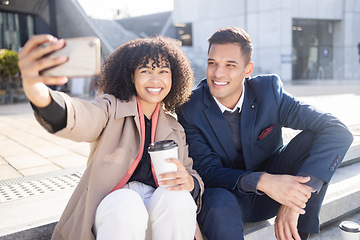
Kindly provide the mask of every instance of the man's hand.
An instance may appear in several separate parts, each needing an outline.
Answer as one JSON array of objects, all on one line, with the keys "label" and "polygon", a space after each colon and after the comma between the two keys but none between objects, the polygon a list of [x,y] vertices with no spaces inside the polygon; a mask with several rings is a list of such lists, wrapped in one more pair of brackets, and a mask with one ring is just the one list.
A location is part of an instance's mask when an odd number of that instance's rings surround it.
[{"label": "man's hand", "polygon": [[297,226],[299,215],[299,214],[288,207],[283,205],[279,208],[279,210],[275,220],[274,231],[275,229],[275,235],[278,240],[301,240],[301,239],[298,232]]},{"label": "man's hand", "polygon": [[311,196],[311,189],[303,184],[310,180],[310,177],[305,177],[286,175],[279,175],[264,173],[260,179],[258,184],[257,189],[263,192],[276,201],[285,206],[291,209],[296,213],[301,214],[306,214],[304,209],[308,200]]}]

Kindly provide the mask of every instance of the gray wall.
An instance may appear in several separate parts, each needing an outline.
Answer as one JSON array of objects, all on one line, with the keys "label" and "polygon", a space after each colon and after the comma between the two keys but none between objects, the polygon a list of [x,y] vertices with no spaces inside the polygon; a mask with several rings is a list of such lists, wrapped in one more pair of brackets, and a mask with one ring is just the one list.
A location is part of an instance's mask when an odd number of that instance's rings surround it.
[{"label": "gray wall", "polygon": [[338,79],[360,79],[359,55],[357,49],[357,45],[360,40],[359,26],[360,22],[360,1],[356,0],[225,0],[221,1],[213,0],[174,0],[174,23],[192,23],[193,31],[193,51],[200,53],[189,57],[193,61],[199,63],[203,62],[205,67],[206,57],[199,60],[196,56],[206,56],[207,46],[207,38],[217,29],[222,27],[237,26],[246,29],[253,39],[254,50],[255,74],[262,73],[279,73],[286,82],[292,79],[292,22],[294,18],[306,19],[335,20],[333,46],[333,78]]}]

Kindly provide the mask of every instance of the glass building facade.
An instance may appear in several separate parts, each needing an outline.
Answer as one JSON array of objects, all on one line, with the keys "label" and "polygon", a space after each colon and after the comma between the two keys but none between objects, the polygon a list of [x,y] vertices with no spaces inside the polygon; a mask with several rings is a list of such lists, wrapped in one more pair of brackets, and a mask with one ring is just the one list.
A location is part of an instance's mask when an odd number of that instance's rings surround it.
[{"label": "glass building facade", "polygon": [[292,38],[293,40],[293,62],[292,60],[293,68],[293,79],[331,79],[333,74],[333,68],[332,64],[333,60],[333,33],[334,25],[333,21],[322,20],[293,19],[293,24],[292,28],[293,34]]},{"label": "glass building facade", "polygon": [[35,30],[34,17],[31,15],[19,13],[0,12],[0,49],[10,49],[15,51],[19,51],[19,50],[30,37],[35,34]]}]

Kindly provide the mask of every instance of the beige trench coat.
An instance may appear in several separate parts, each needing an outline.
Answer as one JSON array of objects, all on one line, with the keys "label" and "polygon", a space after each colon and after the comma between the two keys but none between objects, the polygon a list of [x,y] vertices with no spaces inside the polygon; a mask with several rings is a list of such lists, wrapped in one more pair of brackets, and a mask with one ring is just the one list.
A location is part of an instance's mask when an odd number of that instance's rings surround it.
[{"label": "beige trench coat", "polygon": [[[71,197],[56,227],[52,237],[53,240],[67,239],[68,240],[90,240],[95,239],[92,230],[94,222],[96,208],[104,197],[106,196],[125,174],[133,162],[137,155],[140,147],[140,130],[136,99],[133,97],[129,102],[121,101],[110,95],[103,95],[91,102],[71,98],[64,94],[60,93],[65,100],[67,111],[67,127],[55,133],[55,135],[76,141],[85,141],[91,143],[88,165],[79,183]],[[189,173],[197,179],[200,184],[201,192],[198,203],[198,208],[200,208],[200,202],[204,187],[201,179],[195,170],[192,169],[192,159],[188,157],[188,149],[183,128],[176,120],[175,118],[167,114],[161,109],[159,113],[157,128],[155,136],[155,141],[169,139],[174,140],[178,145],[179,158]],[[49,125],[37,116],[37,118],[41,125],[51,132]]]}]

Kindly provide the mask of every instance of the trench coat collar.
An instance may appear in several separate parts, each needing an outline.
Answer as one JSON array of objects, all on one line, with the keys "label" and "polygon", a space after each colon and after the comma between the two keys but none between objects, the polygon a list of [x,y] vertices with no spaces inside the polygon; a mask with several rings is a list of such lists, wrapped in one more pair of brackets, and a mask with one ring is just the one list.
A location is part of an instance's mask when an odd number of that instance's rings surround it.
[{"label": "trench coat collar", "polygon": [[115,119],[119,119],[132,116],[140,116],[138,115],[136,98],[137,97],[133,96],[128,101],[117,99],[116,104],[116,106]]},{"label": "trench coat collar", "polygon": [[[177,120],[173,121],[170,119],[174,117],[176,118],[176,116],[170,116],[166,114],[162,106],[160,108],[158,121],[156,130],[155,135],[155,141],[162,140],[166,138],[173,130],[183,131],[183,129],[181,125],[176,121]],[[138,111],[137,106],[136,97],[134,96],[129,99],[129,101],[125,101],[117,99],[116,104],[117,104],[116,108],[115,119],[119,119],[127,117],[134,117],[134,119],[140,131],[140,129],[139,124],[140,124]],[[160,126],[166,126],[166,128],[162,127]]]}]

